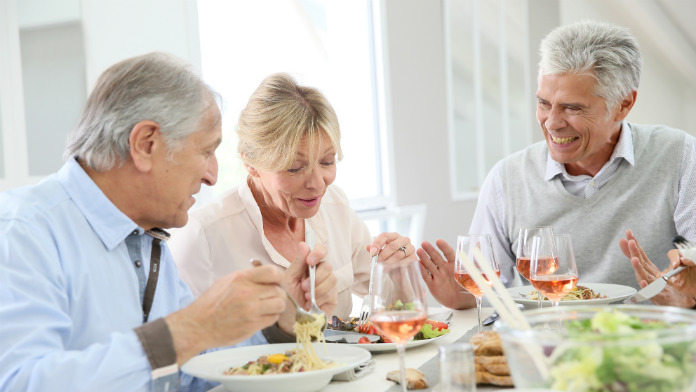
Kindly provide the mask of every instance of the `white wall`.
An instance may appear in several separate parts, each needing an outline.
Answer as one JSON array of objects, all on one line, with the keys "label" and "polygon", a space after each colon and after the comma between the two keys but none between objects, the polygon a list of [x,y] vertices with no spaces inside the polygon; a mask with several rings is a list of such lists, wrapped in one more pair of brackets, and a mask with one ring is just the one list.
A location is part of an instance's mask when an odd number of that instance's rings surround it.
[{"label": "white wall", "polygon": [[433,241],[439,237],[451,242],[456,241],[456,235],[467,232],[476,201],[452,201],[449,180],[447,110],[442,4],[438,2],[426,0],[387,0],[385,4],[387,52],[389,71],[387,77],[390,87],[387,98],[391,100],[391,123],[393,146],[393,159],[395,200],[398,206],[427,202],[427,212],[423,239]]},{"label": "white wall", "polygon": [[200,69],[200,49],[196,0],[122,0],[116,1],[82,0],[82,17],[85,40],[85,50],[87,54],[87,84],[90,90],[96,79],[107,67],[122,59],[152,51],[167,51],[187,60]]}]

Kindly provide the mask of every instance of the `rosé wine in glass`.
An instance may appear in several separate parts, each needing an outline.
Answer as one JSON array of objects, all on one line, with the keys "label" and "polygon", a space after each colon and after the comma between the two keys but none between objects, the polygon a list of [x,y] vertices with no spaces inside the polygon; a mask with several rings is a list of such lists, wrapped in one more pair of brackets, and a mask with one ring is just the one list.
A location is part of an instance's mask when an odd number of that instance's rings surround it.
[{"label": "ros\u00e9 wine in glass", "polygon": [[415,259],[389,263],[380,262],[376,264],[373,285],[372,307],[370,320],[379,333],[395,343],[399,357],[400,381],[402,391],[406,392],[405,363],[405,344],[420,331],[427,318],[427,293],[420,272],[420,262]]},{"label": "ros\u00e9 wine in glass", "polygon": [[[531,257],[521,257],[517,258],[516,267],[518,271],[523,277],[529,281],[530,279]],[[544,258],[538,258],[538,269],[546,269],[546,274],[554,272],[558,267],[558,263],[556,258],[550,257]]]},{"label": "ros\u00e9 wine in glass", "polygon": [[[544,295],[550,299],[554,307],[558,306],[562,297],[575,288],[578,280],[578,275],[576,263],[569,234],[561,234],[550,237],[535,237],[533,241],[530,274],[530,281],[540,295]],[[549,259],[547,256],[550,252],[553,256],[556,266],[554,270],[549,270]]]},{"label": "ros\u00e9 wine in glass", "polygon": [[[457,271],[455,274],[455,278],[458,283],[466,290],[478,297],[483,297],[483,292],[482,292],[468,273]],[[484,278],[488,284],[489,287],[492,287],[492,282],[482,273]],[[496,276],[500,277],[500,271],[495,269]]]},{"label": "ros\u00e9 wine in glass", "polygon": [[381,313],[372,318],[371,322],[382,334],[395,343],[406,343],[418,333],[425,323],[427,316],[419,312],[399,311]]},{"label": "ros\u00e9 wine in glass", "polygon": [[[529,270],[531,265],[531,257],[533,240],[535,236],[553,236],[553,229],[549,226],[528,226],[526,227],[521,227],[518,234],[518,238],[516,255],[517,259],[516,263],[516,267],[521,276],[530,281],[530,274]],[[540,296],[538,302],[538,307],[542,308],[542,301]]]},{"label": "ros\u00e9 wine in glass", "polygon": [[[472,294],[475,298],[477,307],[478,321],[478,331],[481,332],[483,328],[481,315],[482,299],[483,294],[481,289],[474,283],[462,262],[462,256],[466,255],[479,270],[482,263],[487,263],[490,268],[500,277],[500,269],[494,253],[492,235],[486,234],[471,234],[469,235],[459,235],[457,241],[455,264],[455,279],[460,286]],[[479,259],[474,252],[475,247],[479,249],[484,259]],[[486,278],[487,284],[492,285],[492,283]]]}]

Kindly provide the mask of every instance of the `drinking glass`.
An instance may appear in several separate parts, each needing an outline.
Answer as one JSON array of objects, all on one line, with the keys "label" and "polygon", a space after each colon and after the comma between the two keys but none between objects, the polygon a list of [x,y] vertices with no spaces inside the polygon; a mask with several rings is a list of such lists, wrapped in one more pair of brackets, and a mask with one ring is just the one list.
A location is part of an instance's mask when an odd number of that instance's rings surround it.
[{"label": "drinking glass", "polygon": [[373,287],[372,309],[370,319],[378,332],[396,344],[399,360],[400,376],[402,391],[406,392],[407,388],[405,376],[405,344],[416,334],[420,331],[427,318],[427,299],[426,290],[422,279],[418,260],[405,260],[394,263],[376,263]]},{"label": "drinking glass", "polygon": [[468,343],[452,343],[454,344],[444,345],[439,348],[440,382],[437,388],[437,392],[472,392],[476,391],[476,379],[473,346]]},{"label": "drinking glass", "polygon": [[550,299],[554,307],[558,307],[561,298],[575,288],[578,280],[578,273],[570,235],[566,234],[560,234],[551,236],[535,236],[533,240],[530,273],[530,281],[540,295],[544,295]]},{"label": "drinking glass", "polygon": [[[516,256],[516,268],[520,275],[526,279],[531,285],[530,276],[531,258],[533,237],[538,236],[545,236],[549,237],[553,235],[553,229],[549,226],[529,226],[527,227],[521,227],[519,231]],[[542,299],[541,295],[538,295],[538,308],[542,308]]]},{"label": "drinking glass", "polygon": [[[483,293],[472,278],[466,269],[461,258],[465,254],[479,270],[490,287],[492,283],[479,266],[486,262],[496,274],[500,277],[500,270],[499,265],[494,255],[492,240],[492,235],[486,234],[471,234],[469,235],[459,235],[457,239],[457,244],[455,262],[455,279],[460,286],[475,296],[477,305],[478,323],[478,331],[482,332],[482,320],[481,313]],[[480,259],[474,254],[474,247],[479,249],[484,258]]]}]

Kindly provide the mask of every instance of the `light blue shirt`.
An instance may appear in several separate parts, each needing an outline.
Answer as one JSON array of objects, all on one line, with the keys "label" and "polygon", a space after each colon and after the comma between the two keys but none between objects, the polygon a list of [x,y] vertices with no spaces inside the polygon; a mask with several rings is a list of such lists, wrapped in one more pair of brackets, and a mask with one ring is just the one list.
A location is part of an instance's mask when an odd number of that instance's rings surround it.
[{"label": "light blue shirt", "polygon": [[[60,170],[35,186],[10,190],[0,195],[0,391],[153,391],[152,370],[139,340],[132,330],[143,322],[140,283],[125,240],[130,235],[140,236],[141,267],[147,278],[152,238],[111,203],[75,160],[70,159]],[[160,318],[189,304],[194,299],[188,287],[180,280],[169,249],[163,243],[159,277],[149,320]],[[258,333],[242,345],[267,343],[262,334]]]}]

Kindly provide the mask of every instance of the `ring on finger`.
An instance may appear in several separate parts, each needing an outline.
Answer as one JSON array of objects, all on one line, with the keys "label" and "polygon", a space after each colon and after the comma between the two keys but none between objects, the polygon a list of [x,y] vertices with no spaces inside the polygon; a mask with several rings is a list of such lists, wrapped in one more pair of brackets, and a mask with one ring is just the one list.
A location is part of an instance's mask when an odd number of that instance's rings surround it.
[{"label": "ring on finger", "polygon": [[397,250],[403,251],[405,257],[407,254],[407,250],[406,252],[407,246],[405,245],[401,247]]}]

